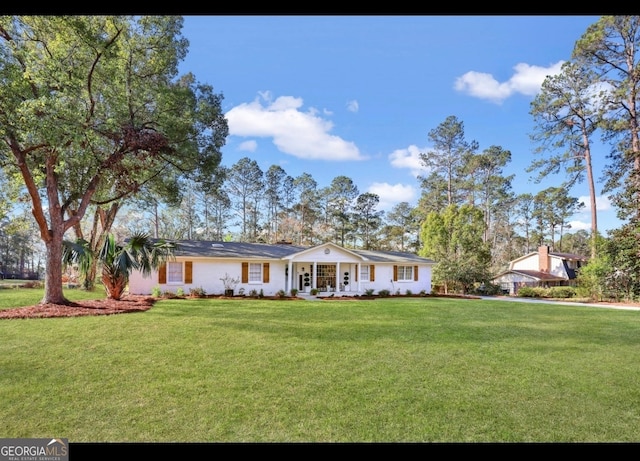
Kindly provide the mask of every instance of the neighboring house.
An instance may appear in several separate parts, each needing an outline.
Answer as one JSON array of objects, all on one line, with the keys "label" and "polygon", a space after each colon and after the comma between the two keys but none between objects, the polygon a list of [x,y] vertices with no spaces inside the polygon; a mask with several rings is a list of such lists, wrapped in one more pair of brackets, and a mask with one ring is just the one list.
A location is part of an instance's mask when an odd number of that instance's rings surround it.
[{"label": "neighboring house", "polygon": [[434,261],[405,252],[352,250],[330,243],[309,247],[296,246],[285,242],[274,244],[198,241],[177,241],[178,249],[175,253],[175,258],[146,278],[137,270],[130,275],[129,294],[150,294],[156,286],[163,292],[175,292],[181,288],[186,295],[193,289],[203,289],[207,295],[224,294],[227,288],[221,279],[226,277],[239,280],[234,286],[235,294],[261,293],[266,296],[273,296],[281,290],[288,294],[292,288],[304,292],[316,288],[323,294],[363,295],[367,289],[375,293],[387,289],[391,294],[430,293],[432,268]]},{"label": "neighboring house", "polygon": [[517,294],[518,289],[523,286],[534,287],[567,286],[575,285],[577,270],[588,262],[586,257],[574,254],[554,252],[549,250],[549,246],[539,246],[538,251],[527,254],[510,262],[508,270],[494,277],[493,283],[500,286],[505,291],[512,295]]}]

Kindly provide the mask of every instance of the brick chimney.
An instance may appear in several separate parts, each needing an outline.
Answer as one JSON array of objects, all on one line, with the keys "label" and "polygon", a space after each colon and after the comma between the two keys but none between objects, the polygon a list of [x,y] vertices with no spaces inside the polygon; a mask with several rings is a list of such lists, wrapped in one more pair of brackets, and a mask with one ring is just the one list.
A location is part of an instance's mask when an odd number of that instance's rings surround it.
[{"label": "brick chimney", "polygon": [[539,262],[539,271],[547,273],[549,272],[549,245],[543,245],[538,248]]}]

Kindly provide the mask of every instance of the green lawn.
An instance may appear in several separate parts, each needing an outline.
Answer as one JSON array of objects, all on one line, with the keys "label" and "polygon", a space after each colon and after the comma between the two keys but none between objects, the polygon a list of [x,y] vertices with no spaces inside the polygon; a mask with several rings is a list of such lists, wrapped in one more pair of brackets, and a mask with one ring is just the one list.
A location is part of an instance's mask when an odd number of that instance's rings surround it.
[{"label": "green lawn", "polygon": [[[109,316],[18,320],[0,320],[0,433],[4,438],[63,437],[72,442],[589,442],[636,442],[640,440],[640,312],[587,307],[436,298],[392,298],[356,301],[300,301],[200,299],[159,301],[150,311]],[[5,301],[11,290],[0,290],[0,307]]]}]

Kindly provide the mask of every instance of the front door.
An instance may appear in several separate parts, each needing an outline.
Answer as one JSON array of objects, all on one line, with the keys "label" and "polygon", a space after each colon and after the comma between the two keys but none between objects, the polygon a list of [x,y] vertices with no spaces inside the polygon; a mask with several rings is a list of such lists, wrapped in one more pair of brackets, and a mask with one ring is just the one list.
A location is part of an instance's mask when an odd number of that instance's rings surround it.
[{"label": "front door", "polygon": [[327,291],[331,286],[331,292],[336,290],[336,264],[317,264],[316,287],[321,291]]}]

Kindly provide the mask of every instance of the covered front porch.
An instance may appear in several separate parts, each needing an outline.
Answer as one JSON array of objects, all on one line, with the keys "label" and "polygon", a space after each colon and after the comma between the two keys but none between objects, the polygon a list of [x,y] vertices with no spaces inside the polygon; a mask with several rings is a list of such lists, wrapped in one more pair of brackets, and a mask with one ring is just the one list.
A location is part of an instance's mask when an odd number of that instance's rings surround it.
[{"label": "covered front porch", "polygon": [[362,292],[358,275],[361,269],[361,263],[367,259],[362,256],[331,243],[297,253],[286,258],[287,262],[286,274],[287,278],[287,290],[297,289],[299,293],[306,293],[310,294],[312,290],[320,295],[357,294]]},{"label": "covered front porch", "polygon": [[358,282],[352,282],[353,279],[357,279],[355,272],[359,270],[359,263],[352,263],[336,262],[334,263],[313,261],[296,263],[292,265],[292,270],[295,276],[292,280],[291,286],[304,293],[309,293],[313,290],[323,294],[354,293],[359,292]]}]

